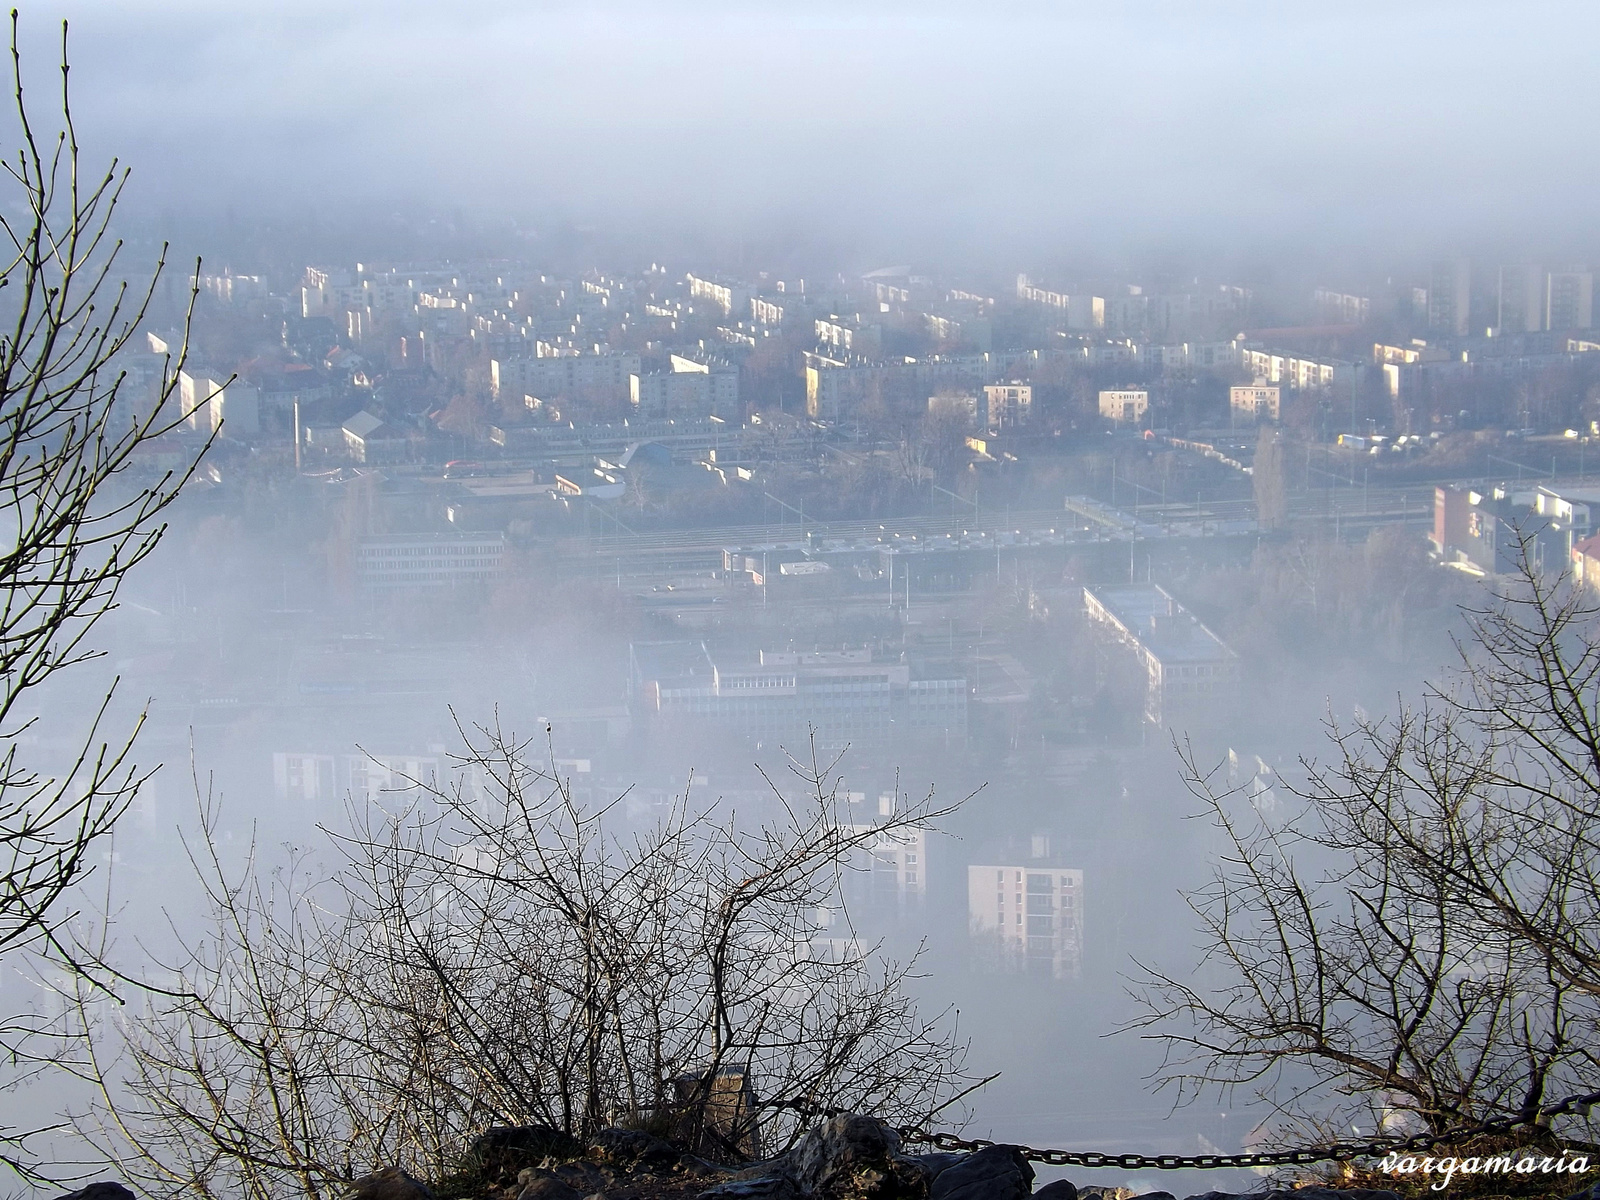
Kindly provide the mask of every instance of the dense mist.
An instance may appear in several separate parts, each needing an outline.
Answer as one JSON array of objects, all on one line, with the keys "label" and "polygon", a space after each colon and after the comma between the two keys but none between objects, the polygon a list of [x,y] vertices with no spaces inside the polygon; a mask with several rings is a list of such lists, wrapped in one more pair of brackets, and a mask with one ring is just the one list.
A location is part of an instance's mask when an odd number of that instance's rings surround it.
[{"label": "dense mist", "polygon": [[292,213],[334,224],[417,210],[513,220],[524,231],[546,231],[553,222],[775,241],[838,239],[871,256],[1046,253],[1261,250],[1312,258],[1370,249],[1428,254],[1456,250],[1461,238],[1504,238],[1528,251],[1574,253],[1588,248],[1573,223],[1595,181],[1580,145],[1594,85],[1582,56],[1597,17],[1587,5],[1359,5],[1323,8],[1236,2],[1201,7],[1151,2],[1108,9],[1045,5],[480,5],[447,11],[423,5],[341,5],[47,4],[24,9],[34,74],[43,75],[51,19],[70,16],[85,143],[135,166],[140,207],[198,218],[228,211],[245,222]]},{"label": "dense mist", "polygon": [[[906,986],[982,1085],[933,1115],[978,1137],[1076,1150],[1210,1155],[1535,1108],[1507,1090],[1435,1105],[1292,1054],[1239,1085],[1195,1087],[1169,1039],[1196,1009],[1162,1004],[1155,980],[1223,993],[1234,986],[1205,890],[1247,863],[1239,828],[1289,842],[1364,778],[1338,737],[1381,747],[1420,705],[1470,713],[1491,748],[1510,688],[1478,701],[1487,614],[1532,594],[1584,631],[1600,569],[1600,350],[1593,268],[1592,5],[868,4],[129,4],[49,2],[19,16],[25,103],[47,140],[59,124],[56,23],[70,20],[71,106],[86,176],[112,157],[133,172],[111,226],[128,244],[104,276],[151,296],[84,390],[96,428],[135,446],[95,499],[109,510],[176,487],[105,616],[72,628],[86,654],[29,696],[4,745],[46,778],[70,778],[85,750],[131,737],[139,784],[113,835],[91,838],[61,926],[92,949],[8,962],[2,992],[15,1011],[57,1012],[74,979],[115,979],[86,1009],[112,1043],[177,992],[177,958],[231,953],[204,924],[206,872],[320,918],[326,881],[362,865],[359,831],[436,831],[528,787],[557,811],[606,814],[618,853],[680,820],[755,839],[816,806],[850,842],[827,885],[762,953],[912,964]],[[1085,1185],[1247,1189],[1251,1175],[1040,1169]],[[50,1070],[8,1099],[13,1123],[93,1096]],[[1366,880],[1319,842],[1308,858],[1334,911]],[[1491,925],[1440,975],[1482,980]],[[514,747],[519,773],[488,770],[484,746]],[[52,1129],[48,1155],[98,1154]],[[27,410],[8,383],[0,419]]]}]

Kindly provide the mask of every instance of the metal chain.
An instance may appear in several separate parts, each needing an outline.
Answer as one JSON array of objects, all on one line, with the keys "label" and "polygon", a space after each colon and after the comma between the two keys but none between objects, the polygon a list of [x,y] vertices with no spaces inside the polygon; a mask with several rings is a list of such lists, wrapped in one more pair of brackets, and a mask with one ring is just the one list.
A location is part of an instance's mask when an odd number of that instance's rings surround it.
[{"label": "metal chain", "polygon": [[[1269,1152],[1187,1155],[1112,1154],[1019,1146],[985,1139],[966,1139],[949,1132],[931,1132],[918,1126],[905,1126],[894,1129],[902,1141],[930,1145],[939,1150],[970,1152],[997,1145],[1008,1145],[1030,1161],[1060,1166],[1115,1167],[1130,1170],[1157,1169],[1163,1170],[1274,1167],[1382,1156],[1390,1153],[1425,1151],[1435,1146],[1485,1134],[1506,1133],[1515,1128],[1545,1126],[1555,1117],[1576,1114],[1587,1118],[1593,1105],[1600,1103],[1600,1090],[1567,1097],[1558,1104],[1524,1115],[1492,1117],[1478,1123],[1437,1133],[1374,1138],[1363,1142],[1340,1141],[1321,1146]],[[818,1107],[802,1101],[772,1101],[761,1106],[792,1109],[803,1116],[829,1118],[849,1113],[848,1109]]]}]

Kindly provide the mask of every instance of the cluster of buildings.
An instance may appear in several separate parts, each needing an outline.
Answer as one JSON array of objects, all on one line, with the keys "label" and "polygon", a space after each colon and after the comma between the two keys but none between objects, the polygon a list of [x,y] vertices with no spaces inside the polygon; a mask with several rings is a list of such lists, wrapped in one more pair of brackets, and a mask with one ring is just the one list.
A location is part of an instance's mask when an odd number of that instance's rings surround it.
[{"label": "cluster of buildings", "polygon": [[[1593,349],[1593,274],[1585,267],[1524,264],[1483,269],[1461,259],[1435,263],[1426,278],[1377,295],[1319,285],[1304,300],[1301,322],[1251,328],[1262,315],[1282,320],[1283,301],[1235,284],[1049,283],[1023,275],[999,291],[945,283],[903,265],[824,280],[672,271],[657,264],[634,274],[557,278],[511,261],[307,267],[291,288],[277,288],[262,275],[206,275],[203,289],[218,305],[282,315],[283,352],[215,364],[193,349],[179,389],[190,430],[258,444],[292,437],[298,464],[440,462],[480,453],[537,455],[548,440],[582,441],[589,430],[623,423],[715,421],[734,431],[778,407],[823,433],[855,438],[873,413],[923,411],[960,421],[978,439],[1088,426],[1096,415],[1114,427],[1167,426],[1167,387],[1209,376],[1230,388],[1227,419],[1237,425],[1278,420],[1293,393],[1340,399],[1357,433],[1428,429],[1459,384],[1487,380],[1515,382],[1561,366]],[[1041,371],[1048,379],[1076,371],[1094,379],[1097,405],[1068,419],[1039,402]],[[1373,392],[1376,380],[1394,403],[1394,415],[1357,415],[1356,395]],[[135,369],[135,391],[147,392],[162,380],[157,362]],[[771,346],[777,346],[777,376],[796,381],[793,394],[773,382]],[[151,349],[172,355],[172,338],[152,333]],[[565,464],[586,473],[601,463]]]},{"label": "cluster of buildings", "polygon": [[1536,572],[1553,575],[1568,570],[1580,584],[1600,585],[1600,538],[1596,538],[1592,514],[1600,511],[1600,488],[1501,483],[1490,485],[1444,485],[1435,488],[1434,522],[1431,538],[1435,555],[1443,564],[1477,575],[1515,575],[1525,562]]}]

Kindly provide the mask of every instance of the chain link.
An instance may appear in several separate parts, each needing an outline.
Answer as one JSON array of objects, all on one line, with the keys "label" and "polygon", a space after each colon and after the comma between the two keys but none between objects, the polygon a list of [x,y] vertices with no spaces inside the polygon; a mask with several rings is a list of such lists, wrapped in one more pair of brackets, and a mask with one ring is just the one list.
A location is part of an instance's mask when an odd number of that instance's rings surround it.
[{"label": "chain link", "polygon": [[[1340,1141],[1321,1146],[1266,1152],[1191,1155],[1125,1153],[1119,1154],[1014,1146],[1027,1160],[1051,1165],[1093,1168],[1117,1167],[1127,1170],[1156,1170],[1276,1167],[1425,1151],[1436,1146],[1486,1134],[1503,1134],[1520,1127],[1546,1127],[1554,1117],[1569,1115],[1589,1116],[1591,1108],[1600,1101],[1600,1090],[1567,1097],[1559,1103],[1527,1114],[1495,1117],[1439,1133],[1378,1137],[1363,1142]],[[940,1151],[969,1152],[1004,1144],[985,1139],[966,1139],[949,1132],[931,1132],[919,1126],[902,1126],[894,1130],[903,1142],[928,1145]],[[848,1113],[848,1109],[819,1107],[803,1101],[771,1101],[761,1106],[787,1108],[807,1117],[831,1118]]]}]

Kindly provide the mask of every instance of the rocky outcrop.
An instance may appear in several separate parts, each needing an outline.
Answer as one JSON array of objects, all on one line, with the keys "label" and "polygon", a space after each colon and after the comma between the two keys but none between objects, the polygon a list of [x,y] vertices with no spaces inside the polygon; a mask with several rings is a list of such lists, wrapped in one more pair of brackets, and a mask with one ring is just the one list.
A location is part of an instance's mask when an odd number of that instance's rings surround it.
[{"label": "rocky outcrop", "polygon": [[[995,1144],[970,1153],[906,1154],[896,1130],[875,1118],[843,1114],[810,1129],[790,1151],[776,1158],[739,1167],[713,1164],[650,1132],[617,1128],[605,1130],[581,1142],[560,1131],[542,1126],[497,1127],[474,1140],[444,1194],[469,1200],[1176,1200],[1176,1194],[1165,1190],[1134,1194],[1130,1189],[1054,1181],[1033,1191],[1034,1170],[1019,1147]],[[396,1166],[386,1166],[352,1182],[341,1200],[436,1200],[432,1190]],[[1212,1191],[1187,1196],[1185,1200],[1401,1200],[1395,1191],[1312,1186],[1288,1190],[1240,1194]],[[122,1184],[103,1180],[56,1200],[139,1200]],[[1569,1200],[1600,1200],[1600,1185],[1594,1185]]]},{"label": "rocky outcrop", "polygon": [[794,1180],[802,1195],[817,1200],[923,1200],[928,1196],[930,1173],[916,1160],[902,1155],[899,1136],[893,1129],[871,1117],[848,1115],[832,1118],[808,1133],[772,1173],[784,1173]]},{"label": "rocky outcrop", "polygon": [[1031,1194],[1034,1172],[1031,1165],[1016,1146],[996,1145],[977,1150],[939,1174],[930,1187],[929,1200],[1023,1200]]},{"label": "rocky outcrop", "polygon": [[345,1200],[435,1200],[433,1192],[424,1184],[414,1178],[397,1166],[386,1166],[356,1179],[345,1194]]}]

